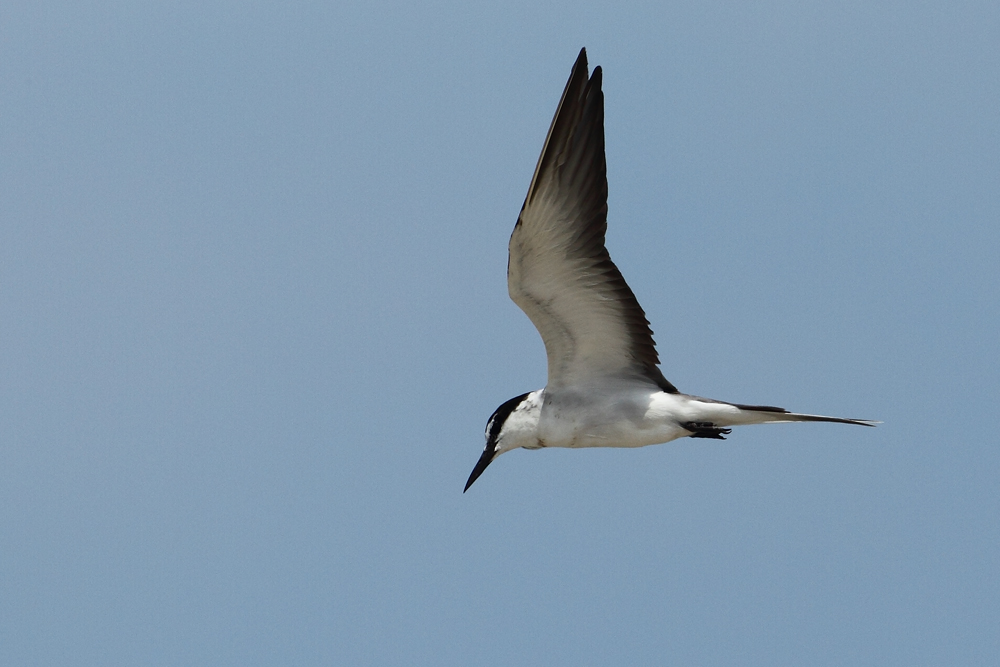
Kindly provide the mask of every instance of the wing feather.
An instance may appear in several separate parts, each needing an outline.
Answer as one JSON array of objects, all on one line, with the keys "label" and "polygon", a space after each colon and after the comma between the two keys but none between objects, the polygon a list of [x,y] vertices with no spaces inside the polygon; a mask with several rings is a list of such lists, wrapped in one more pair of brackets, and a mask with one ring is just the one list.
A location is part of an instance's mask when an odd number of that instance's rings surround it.
[{"label": "wing feather", "polygon": [[604,134],[604,116],[601,67],[597,67],[588,80],[586,52],[581,50],[554,116],[527,195],[509,244],[508,285],[511,298],[529,317],[543,338],[548,358],[548,386],[565,387],[616,376],[647,379],[665,391],[677,392],[657,368],[659,362],[648,319],[605,248],[607,221],[607,185]]}]

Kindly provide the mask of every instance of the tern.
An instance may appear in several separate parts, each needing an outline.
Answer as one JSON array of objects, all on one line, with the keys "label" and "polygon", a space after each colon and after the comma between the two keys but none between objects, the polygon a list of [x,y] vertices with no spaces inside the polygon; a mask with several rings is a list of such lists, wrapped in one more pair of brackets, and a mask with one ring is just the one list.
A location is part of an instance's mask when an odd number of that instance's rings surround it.
[{"label": "tern", "polygon": [[465,492],[499,455],[517,448],[534,449],[549,447],[638,447],[664,443],[683,437],[722,439],[737,425],[789,422],[829,422],[873,426],[879,422],[794,413],[774,406],[736,404],[681,393],[661,372],[649,320],[605,248],[608,185],[606,175],[602,70],[598,65],[588,79],[586,49],[580,51],[550,126],[528,192],[509,242],[508,287],[510,297],[526,313],[541,335],[547,354],[548,374],[546,388],[519,395],[501,404],[487,422],[485,448],[466,483]]}]

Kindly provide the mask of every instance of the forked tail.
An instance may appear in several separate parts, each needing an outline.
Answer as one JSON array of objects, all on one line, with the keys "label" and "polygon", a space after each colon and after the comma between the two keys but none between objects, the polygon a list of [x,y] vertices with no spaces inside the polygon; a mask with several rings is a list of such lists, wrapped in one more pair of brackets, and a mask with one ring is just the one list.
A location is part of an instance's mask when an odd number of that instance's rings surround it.
[{"label": "forked tail", "polygon": [[861,425],[871,427],[875,427],[881,421],[831,417],[825,416],[793,413],[781,408],[770,406],[757,406],[733,404],[744,413],[752,413],[753,421],[745,423],[771,423],[794,422],[828,422]]}]

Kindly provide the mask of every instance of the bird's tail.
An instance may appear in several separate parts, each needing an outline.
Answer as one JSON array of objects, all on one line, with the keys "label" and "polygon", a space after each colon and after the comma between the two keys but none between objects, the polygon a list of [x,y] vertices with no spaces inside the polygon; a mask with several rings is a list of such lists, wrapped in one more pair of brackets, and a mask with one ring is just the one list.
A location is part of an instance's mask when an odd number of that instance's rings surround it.
[{"label": "bird's tail", "polygon": [[742,423],[771,423],[794,422],[827,422],[851,424],[873,427],[882,422],[879,421],[843,418],[796,413],[790,412],[782,408],[770,406],[757,406],[734,404],[741,412],[741,417],[749,418],[749,421]]}]

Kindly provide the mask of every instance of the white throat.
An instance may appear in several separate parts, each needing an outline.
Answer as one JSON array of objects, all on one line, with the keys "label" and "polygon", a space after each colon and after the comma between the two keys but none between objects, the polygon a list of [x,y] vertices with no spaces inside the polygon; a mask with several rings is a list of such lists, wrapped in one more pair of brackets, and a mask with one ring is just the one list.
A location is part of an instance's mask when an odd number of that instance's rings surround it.
[{"label": "white throat", "polygon": [[543,445],[539,441],[539,425],[541,413],[543,390],[537,390],[530,393],[507,418],[503,424],[496,445],[496,455],[518,448],[535,449],[539,448]]}]

